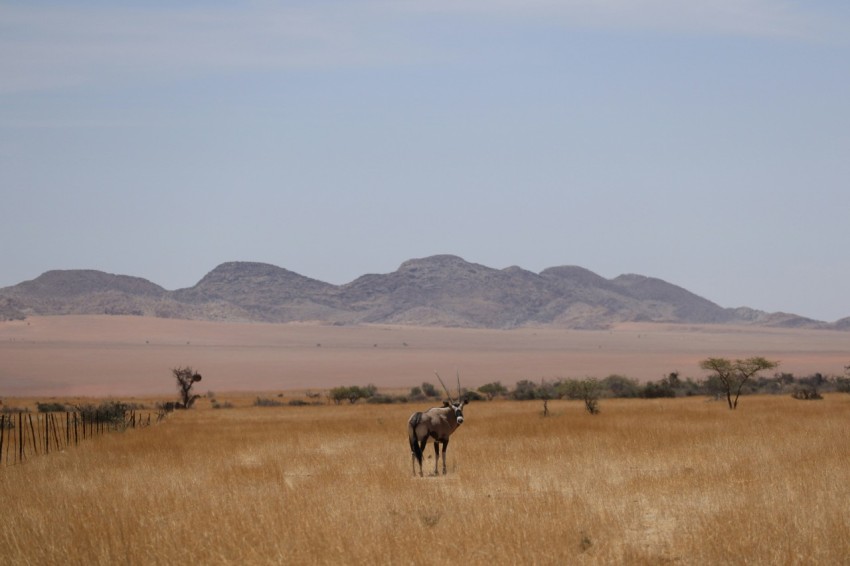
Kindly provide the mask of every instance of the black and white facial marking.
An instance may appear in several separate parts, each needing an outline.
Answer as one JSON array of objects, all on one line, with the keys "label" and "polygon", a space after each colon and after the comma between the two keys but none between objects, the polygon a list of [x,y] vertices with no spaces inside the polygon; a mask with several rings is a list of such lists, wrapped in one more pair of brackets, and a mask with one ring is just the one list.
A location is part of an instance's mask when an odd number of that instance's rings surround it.
[{"label": "black and white facial marking", "polygon": [[449,416],[453,415],[457,426],[463,423],[464,418],[463,415],[463,405],[467,402],[463,400],[459,403],[444,401],[443,404],[443,408],[452,411],[446,415]]},{"label": "black and white facial marking", "polygon": [[464,419],[462,410],[463,404],[452,404],[451,406],[454,412],[455,418],[458,425],[462,424]]}]

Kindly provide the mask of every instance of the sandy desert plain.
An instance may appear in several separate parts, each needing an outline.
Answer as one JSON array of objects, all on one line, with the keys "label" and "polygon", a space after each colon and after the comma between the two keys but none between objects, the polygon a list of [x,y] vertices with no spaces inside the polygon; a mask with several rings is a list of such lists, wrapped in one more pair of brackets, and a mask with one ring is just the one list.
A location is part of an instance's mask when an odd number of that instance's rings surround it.
[{"label": "sandy desert plain", "polygon": [[0,324],[0,394],[5,404],[82,395],[174,399],[173,366],[192,365],[204,374],[201,390],[238,401],[232,409],[214,410],[206,397],[191,411],[177,411],[155,426],[111,434],[0,469],[0,558],[7,564],[435,564],[848,564],[850,553],[850,394],[827,394],[823,401],[799,401],[787,396],[745,396],[736,412],[705,398],[601,400],[601,414],[590,416],[578,401],[551,401],[547,418],[540,402],[491,401],[468,404],[464,425],[451,437],[447,476],[431,476],[435,461],[429,445],[423,479],[412,473],[405,423],[413,410],[424,410],[430,403],[254,407],[249,400],[257,393],[315,391],[341,384],[368,384],[404,391],[433,377],[434,368],[452,376],[457,367],[467,388],[498,380],[510,387],[519,379],[621,375],[652,381],[673,370],[699,378],[698,361],[712,355],[734,358],[760,355],[781,361],[780,368],[800,376],[815,372],[839,376],[850,361],[849,333],[748,328],[629,325],[595,333],[540,328],[503,331],[397,327],[231,324],[116,317],[35,318]]},{"label": "sandy desert plain", "polygon": [[269,392],[332,388],[339,385],[375,385],[381,389],[406,390],[425,381],[434,382],[434,370],[451,377],[459,371],[464,387],[473,388],[495,380],[510,388],[519,380],[598,377],[618,374],[643,381],[659,379],[674,370],[683,377],[703,378],[698,362],[708,357],[746,358],[757,355],[782,362],[779,369],[802,377],[818,371],[825,375],[842,375],[850,359],[850,332],[749,327],[625,324],[609,330],[587,331],[546,328],[496,330],[395,326],[341,326],[310,324],[222,323],[119,316],[55,316],[0,323],[0,396],[136,396],[167,395],[175,392],[171,368],[190,365],[204,376],[199,391],[230,392]]}]

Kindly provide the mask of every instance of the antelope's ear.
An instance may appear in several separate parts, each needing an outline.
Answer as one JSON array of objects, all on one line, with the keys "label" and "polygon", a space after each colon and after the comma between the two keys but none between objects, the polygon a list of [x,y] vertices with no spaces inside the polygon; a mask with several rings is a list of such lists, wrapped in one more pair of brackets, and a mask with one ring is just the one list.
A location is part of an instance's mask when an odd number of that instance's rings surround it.
[{"label": "antelope's ear", "polygon": [[450,406],[450,402],[445,400],[443,402],[443,407],[447,407]]}]

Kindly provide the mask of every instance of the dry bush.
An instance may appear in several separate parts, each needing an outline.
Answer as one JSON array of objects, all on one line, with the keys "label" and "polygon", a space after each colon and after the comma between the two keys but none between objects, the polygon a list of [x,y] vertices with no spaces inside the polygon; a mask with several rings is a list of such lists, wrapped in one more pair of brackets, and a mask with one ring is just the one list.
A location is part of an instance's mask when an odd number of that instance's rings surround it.
[{"label": "dry bush", "polygon": [[413,478],[405,427],[410,412],[424,407],[356,405],[205,410],[178,412],[158,427],[103,437],[71,450],[35,459],[24,465],[0,469],[0,499],[6,512],[0,530],[0,557],[13,564],[206,563],[326,563],[431,564],[450,556],[453,562],[477,564],[657,563],[843,563],[850,554],[846,533],[850,524],[850,468],[846,462],[850,447],[850,398],[829,394],[820,404],[799,403],[788,397],[752,397],[740,412],[701,399],[607,400],[604,413],[591,418],[577,401],[550,401],[552,417],[540,418],[538,402],[495,402],[470,405],[464,425],[452,437],[448,452],[449,476]]}]

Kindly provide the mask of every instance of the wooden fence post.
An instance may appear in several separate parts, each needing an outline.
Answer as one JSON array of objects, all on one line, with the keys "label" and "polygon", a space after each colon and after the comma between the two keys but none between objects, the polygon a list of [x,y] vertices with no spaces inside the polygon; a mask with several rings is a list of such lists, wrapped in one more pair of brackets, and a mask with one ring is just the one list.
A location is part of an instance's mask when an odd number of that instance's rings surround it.
[{"label": "wooden fence post", "polygon": [[[44,453],[47,454],[49,453],[49,439],[50,441],[49,428],[50,422],[49,417],[49,413],[44,413],[44,422],[45,426],[44,428],[45,432],[44,441]],[[37,415],[37,420],[41,420]]]},{"label": "wooden fence post", "polygon": [[9,414],[7,421],[7,425],[9,428],[9,434],[7,440],[6,459],[6,463],[8,466],[10,459],[9,453],[12,452],[12,445],[14,441],[14,425],[13,416]]},{"label": "wooden fence post", "polygon": [[23,462],[24,456],[24,436],[23,417],[23,413],[19,413],[19,423],[18,421],[19,437],[18,447],[19,457],[18,462]]},{"label": "wooden fence post", "polygon": [[53,430],[54,440],[55,449],[58,450],[62,448],[61,446],[58,427],[57,420],[54,413],[50,413],[50,420],[53,426]]},{"label": "wooden fence post", "polygon": [[44,455],[77,445],[83,440],[117,431],[148,427],[152,425],[152,416],[150,411],[145,418],[145,414],[134,410],[125,412],[122,422],[107,419],[105,414],[95,411],[86,418],[85,413],[76,411],[65,411],[64,426],[61,418],[52,412],[36,413],[34,423],[32,413],[22,411],[17,413],[17,424],[13,414],[0,413],[0,466],[5,466],[23,463],[32,456]]},{"label": "wooden fence post", "polygon": [[[33,455],[38,455],[37,443],[38,437],[35,431],[32,420],[32,415],[28,412],[28,417],[31,435],[33,450]],[[37,421],[38,423],[38,418]]]}]

